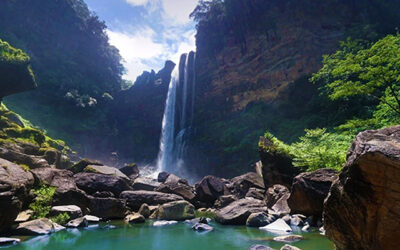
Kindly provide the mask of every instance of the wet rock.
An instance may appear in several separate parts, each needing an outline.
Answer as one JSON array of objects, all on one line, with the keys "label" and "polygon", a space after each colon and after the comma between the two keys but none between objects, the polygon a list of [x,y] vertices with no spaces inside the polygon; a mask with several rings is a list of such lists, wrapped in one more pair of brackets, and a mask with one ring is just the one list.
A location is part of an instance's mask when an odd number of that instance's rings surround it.
[{"label": "wet rock", "polygon": [[247,249],[250,250],[274,250],[274,249],[267,246],[256,244],[258,245],[253,245],[249,248]]},{"label": "wet rock", "polygon": [[300,241],[304,239],[305,238],[299,235],[284,235],[286,236],[282,236],[274,237],[273,240],[279,242],[291,243]]},{"label": "wet rock", "polygon": [[79,173],[74,175],[74,179],[78,187],[83,190],[89,194],[93,194],[97,192],[111,192],[118,197],[123,191],[132,190],[129,183],[125,178],[117,176],[100,174],[94,173]]},{"label": "wet rock", "polygon": [[70,221],[66,224],[66,227],[71,228],[83,228],[88,227],[88,222],[85,217],[81,217]]},{"label": "wet rock", "polygon": [[221,196],[230,194],[229,190],[220,178],[213,176],[205,176],[199,183],[195,184],[196,195],[196,199],[206,204],[210,207],[212,206],[217,199]]},{"label": "wet rock", "polygon": [[44,235],[54,233],[65,229],[65,228],[57,224],[46,218],[45,218],[30,221],[19,224],[15,231],[17,234],[22,235]]},{"label": "wet rock", "polygon": [[288,200],[288,204],[291,209],[292,213],[300,213],[309,216],[313,215],[320,218],[322,217],[323,207],[324,201],[328,194],[333,181],[335,181],[338,177],[336,171],[331,169],[320,169],[314,172],[306,173],[302,173],[294,178],[290,196]]},{"label": "wet rock", "polygon": [[264,182],[266,188],[270,187],[276,184],[280,184],[290,188],[294,177],[299,174],[298,169],[293,166],[291,157],[286,153],[281,150],[269,139],[264,137],[260,137],[259,144],[259,152],[262,164],[262,174]]},{"label": "wet rock", "polygon": [[250,172],[248,173],[240,176],[234,177],[236,178],[231,179],[231,183],[232,191],[238,198],[244,198],[248,192],[250,188],[254,188],[263,190],[265,188],[263,180],[261,176],[254,172]]},{"label": "wet rock", "polygon": [[192,226],[192,229],[199,232],[209,232],[214,230],[214,228],[206,224],[200,223],[196,223],[196,224]]},{"label": "wet rock", "polygon": [[324,227],[327,235],[335,244],[338,249],[398,249],[400,242],[400,231],[398,227],[400,221],[400,126],[378,130],[361,132],[356,138],[349,150],[346,164],[338,179],[333,184],[324,206]]},{"label": "wet rock", "polygon": [[129,180],[129,178],[118,169],[113,167],[106,166],[100,165],[89,165],[84,168],[83,172],[90,173],[94,173],[99,174],[106,175],[123,178],[127,180]]},{"label": "wet rock", "polygon": [[264,202],[262,201],[251,198],[245,198],[237,201],[233,202],[227,206],[217,211],[215,215],[215,220],[221,224],[238,225],[245,225],[248,218],[252,213],[265,212],[268,210]]},{"label": "wet rock", "polygon": [[82,217],[83,216],[81,208],[75,205],[69,205],[67,206],[55,206],[51,208],[49,215],[51,217],[55,217],[61,214],[65,214],[64,213],[68,214],[71,220]]},{"label": "wet rock", "polygon": [[102,219],[96,216],[90,215],[85,215],[84,218],[88,221],[89,225],[91,223],[99,223],[101,220]]},{"label": "wet rock", "polygon": [[142,215],[138,213],[132,213],[134,214],[130,214],[125,217],[124,221],[128,223],[135,223],[133,224],[144,223],[145,221],[145,217]]},{"label": "wet rock", "polygon": [[12,238],[0,237],[0,246],[7,245],[11,245],[16,244],[20,242],[20,239],[16,238]]},{"label": "wet rock", "polygon": [[173,202],[166,203],[164,204],[159,206],[154,215],[154,216],[152,214],[151,218],[153,217],[155,218],[153,219],[164,220],[173,220],[180,221],[194,218],[195,216],[195,209],[193,205],[186,201],[175,201]]},{"label": "wet rock", "polygon": [[57,187],[57,188],[62,190],[77,189],[74,178],[73,179],[73,175],[72,171],[49,168],[38,168],[31,170],[31,171],[38,180],[50,186]]},{"label": "wet rock", "polygon": [[136,179],[139,175],[139,170],[137,164],[133,163],[134,164],[128,164],[118,170],[122,171],[121,172],[127,176],[132,180]]},{"label": "wet rock", "polygon": [[279,250],[301,250],[301,249],[294,246],[293,246],[286,244]]},{"label": "wet rock", "polygon": [[225,196],[220,196],[215,202],[214,207],[218,209],[228,206],[228,205],[237,200],[236,196],[232,195],[223,195]]},{"label": "wet rock", "polygon": [[179,222],[177,221],[155,221],[153,224],[153,226],[158,227],[166,226],[171,225],[177,224]]},{"label": "wet rock", "polygon": [[17,217],[14,222],[19,223],[29,221],[34,212],[31,210],[26,210],[24,211],[19,213]]},{"label": "wet rock", "polygon": [[160,183],[155,180],[152,179],[147,177],[139,177],[135,179],[132,185],[134,191],[135,190],[154,191],[156,188],[160,186]]},{"label": "wet rock", "polygon": [[137,211],[140,207],[141,205],[145,203],[151,206],[154,205],[159,205],[170,202],[175,201],[182,200],[184,199],[180,196],[173,194],[168,194],[159,192],[149,191],[125,191],[121,193],[120,198],[126,200],[127,202],[127,206],[131,208],[132,210]]},{"label": "wet rock", "polygon": [[273,222],[275,218],[272,216],[264,212],[261,212],[257,213],[252,213],[248,218],[246,222],[246,226],[251,227],[262,227],[267,225]]},{"label": "wet rock", "polygon": [[282,219],[277,219],[276,221],[266,226],[262,227],[259,228],[259,229],[272,232],[292,232],[292,230],[290,226]]},{"label": "wet rock", "polygon": [[2,232],[9,229],[21,210],[24,204],[28,202],[30,199],[29,191],[32,187],[34,183],[34,179],[33,175],[29,172],[25,171],[22,167],[6,160],[0,158],[0,232]]}]

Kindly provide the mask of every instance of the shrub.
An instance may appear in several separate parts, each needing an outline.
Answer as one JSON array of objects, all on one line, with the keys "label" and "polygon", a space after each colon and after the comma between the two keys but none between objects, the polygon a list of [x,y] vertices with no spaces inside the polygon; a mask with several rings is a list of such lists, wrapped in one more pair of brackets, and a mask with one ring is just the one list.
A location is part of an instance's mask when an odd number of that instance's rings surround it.
[{"label": "shrub", "polygon": [[52,200],[54,195],[56,191],[56,188],[54,187],[49,186],[43,183],[41,183],[39,187],[35,189],[32,190],[33,194],[36,196],[33,203],[31,203],[29,207],[29,208],[34,211],[33,216],[34,219],[46,217],[49,213],[51,209]]},{"label": "shrub", "polygon": [[67,224],[70,219],[70,216],[66,213],[62,213],[54,217],[50,217],[51,220],[56,223],[60,225],[64,225]]}]

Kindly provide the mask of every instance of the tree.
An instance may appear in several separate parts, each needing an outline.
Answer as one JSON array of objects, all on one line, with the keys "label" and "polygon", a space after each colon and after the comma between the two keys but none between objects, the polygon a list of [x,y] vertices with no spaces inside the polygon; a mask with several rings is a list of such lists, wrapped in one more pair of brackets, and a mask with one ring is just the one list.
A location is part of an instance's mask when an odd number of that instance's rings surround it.
[{"label": "tree", "polygon": [[386,106],[400,116],[400,34],[396,35],[389,35],[367,48],[362,48],[363,46],[360,42],[348,40],[342,44],[342,49],[332,55],[325,56],[323,60],[324,66],[320,71],[312,76],[311,82],[322,82],[327,88],[329,92],[329,97],[333,100],[358,95],[363,95],[367,97],[371,97],[379,100],[382,106]]}]

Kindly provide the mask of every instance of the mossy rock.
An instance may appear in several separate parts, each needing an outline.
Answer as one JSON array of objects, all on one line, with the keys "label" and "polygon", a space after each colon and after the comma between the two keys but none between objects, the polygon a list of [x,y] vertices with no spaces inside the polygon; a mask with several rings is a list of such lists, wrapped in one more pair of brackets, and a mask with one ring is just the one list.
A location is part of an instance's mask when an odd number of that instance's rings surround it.
[{"label": "mossy rock", "polygon": [[83,159],[81,160],[72,166],[69,170],[76,174],[76,173],[83,172],[86,167],[90,165],[95,165],[102,166],[103,164],[98,161],[87,159]]}]

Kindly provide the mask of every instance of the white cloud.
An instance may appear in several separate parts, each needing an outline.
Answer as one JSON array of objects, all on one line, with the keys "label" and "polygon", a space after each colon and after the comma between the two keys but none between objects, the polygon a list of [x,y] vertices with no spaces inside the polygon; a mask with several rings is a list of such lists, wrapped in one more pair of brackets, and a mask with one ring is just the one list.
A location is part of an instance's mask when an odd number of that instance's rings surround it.
[{"label": "white cloud", "polygon": [[126,0],[127,2],[128,3],[134,6],[139,6],[147,4],[149,1],[150,0]]},{"label": "white cloud", "polygon": [[167,19],[171,19],[172,17],[172,21],[178,24],[186,24],[190,22],[190,20],[189,16],[196,6],[198,2],[198,0],[161,0],[162,4],[162,7],[164,11],[167,15]]}]

